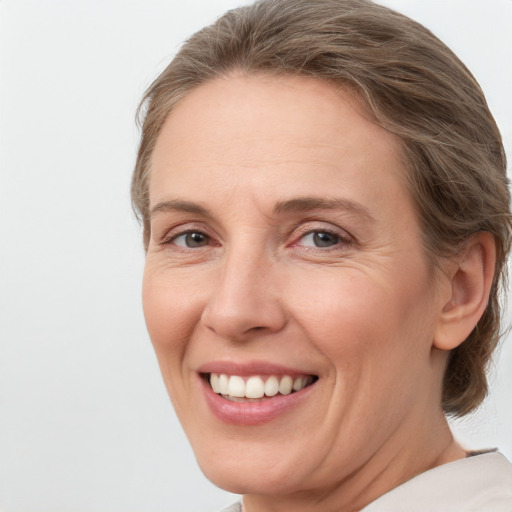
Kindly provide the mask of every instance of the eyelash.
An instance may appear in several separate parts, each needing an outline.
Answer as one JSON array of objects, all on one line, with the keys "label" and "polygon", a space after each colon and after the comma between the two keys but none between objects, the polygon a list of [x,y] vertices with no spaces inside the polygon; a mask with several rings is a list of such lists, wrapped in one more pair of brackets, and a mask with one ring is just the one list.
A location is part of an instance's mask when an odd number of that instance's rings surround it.
[{"label": "eyelash", "polygon": [[[353,241],[348,234],[340,232],[341,230],[332,229],[324,227],[318,228],[306,228],[295,237],[296,242],[292,242],[291,246],[298,246],[307,251],[312,250],[321,250],[322,252],[326,252],[330,250],[339,250],[341,246],[347,247],[353,243]],[[316,234],[326,234],[336,238],[337,242],[332,246],[326,247],[299,245],[299,242],[309,235],[314,235]]]},{"label": "eyelash", "polygon": [[210,244],[213,238],[206,232],[202,226],[197,227],[193,225],[189,225],[185,228],[184,226],[179,226],[170,230],[170,231],[165,234],[160,243],[162,245],[170,245],[174,244],[176,248],[186,250],[195,248],[187,248],[176,245],[175,242],[178,238],[183,237],[187,235],[194,234],[199,234],[207,238]]},{"label": "eyelash", "polygon": [[[200,235],[204,236],[207,240],[207,241],[211,241],[211,237],[207,234],[202,231],[198,230],[189,230],[182,232],[164,240],[162,243],[164,245],[174,244],[176,246],[184,249],[185,248],[174,243],[179,238],[194,234],[195,235]],[[188,247],[188,249],[195,249],[192,247]]]},{"label": "eyelash", "polygon": [[[332,250],[339,250],[341,245],[345,247],[352,245],[354,241],[350,235],[341,230],[332,229],[325,227],[319,227],[313,228],[307,225],[298,228],[294,228],[290,234],[291,236],[298,231],[293,237],[294,241],[287,245],[292,247],[297,246],[302,248],[302,250],[309,251],[319,250],[325,252]],[[185,251],[194,250],[213,245],[214,246],[219,245],[204,229],[200,228],[189,227],[188,229],[177,231],[173,230],[164,237],[160,243],[162,245],[173,245],[179,250]],[[327,234],[337,238],[337,242],[333,246],[323,247],[325,248],[302,245],[298,243],[307,236],[315,234]],[[192,234],[198,234],[204,236],[207,240],[206,246],[190,247],[183,247],[175,243],[177,239]]]}]

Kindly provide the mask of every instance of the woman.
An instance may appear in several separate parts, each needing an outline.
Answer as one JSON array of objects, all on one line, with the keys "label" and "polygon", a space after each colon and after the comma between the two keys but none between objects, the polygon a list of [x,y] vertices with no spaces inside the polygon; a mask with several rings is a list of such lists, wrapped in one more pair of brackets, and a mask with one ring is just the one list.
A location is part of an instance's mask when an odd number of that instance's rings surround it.
[{"label": "woman", "polygon": [[452,438],[445,414],[461,416],[478,407],[487,391],[485,368],[500,336],[499,293],[512,230],[504,155],[500,135],[478,84],[456,56],[423,27],[403,16],[365,0],[268,0],[230,12],[191,38],[145,95],[143,131],[132,187],[133,203],[143,223],[146,258],[143,292],[145,318],[167,389],[205,475],[218,486],[245,497],[230,510],[259,511],[510,510],[512,506],[512,467],[500,453],[470,454]]}]

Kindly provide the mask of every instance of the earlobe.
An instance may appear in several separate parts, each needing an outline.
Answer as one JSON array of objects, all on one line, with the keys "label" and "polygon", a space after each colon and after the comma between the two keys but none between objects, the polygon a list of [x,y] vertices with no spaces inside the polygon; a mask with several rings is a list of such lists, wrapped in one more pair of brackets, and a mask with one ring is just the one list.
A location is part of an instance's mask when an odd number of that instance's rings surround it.
[{"label": "earlobe", "polygon": [[493,279],[496,259],[496,248],[494,238],[489,232],[479,232],[472,236],[454,261],[450,276],[450,287],[451,293],[449,299],[444,305],[439,320],[434,340],[434,347],[443,350],[451,350],[463,342],[470,334],[480,319],[486,308]]}]

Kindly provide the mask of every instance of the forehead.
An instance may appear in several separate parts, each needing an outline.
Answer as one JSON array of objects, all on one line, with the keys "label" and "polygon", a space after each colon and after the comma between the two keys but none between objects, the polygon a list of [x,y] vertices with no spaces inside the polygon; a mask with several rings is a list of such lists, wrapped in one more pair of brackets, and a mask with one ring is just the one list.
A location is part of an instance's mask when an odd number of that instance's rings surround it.
[{"label": "forehead", "polygon": [[150,194],[151,203],[161,200],[169,182],[177,190],[182,186],[202,188],[205,179],[219,188],[228,180],[232,185],[234,180],[253,181],[255,191],[259,179],[265,174],[266,184],[278,186],[288,179],[292,188],[314,182],[318,188],[324,181],[326,194],[334,182],[343,180],[346,188],[350,188],[352,182],[371,181],[376,179],[378,174],[387,174],[387,179],[402,181],[404,171],[400,156],[400,144],[398,138],[376,125],[355,94],[342,87],[318,79],[292,76],[237,75],[216,79],[194,89],[177,105],[166,121],[159,136],[152,156]]}]

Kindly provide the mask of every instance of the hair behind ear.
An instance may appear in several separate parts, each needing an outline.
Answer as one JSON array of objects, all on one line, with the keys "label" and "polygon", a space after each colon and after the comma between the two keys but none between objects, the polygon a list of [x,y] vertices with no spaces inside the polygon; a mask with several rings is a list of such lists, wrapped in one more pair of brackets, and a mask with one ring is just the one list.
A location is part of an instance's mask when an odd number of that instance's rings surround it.
[{"label": "hair behind ear", "polygon": [[[450,297],[444,306],[434,340],[435,349],[451,351],[445,375],[443,404],[446,412],[461,415],[470,411],[482,401],[487,392],[486,366],[481,364],[482,360],[488,362],[498,340],[498,335],[492,344],[477,342],[482,338],[478,330],[492,328],[495,324],[491,318],[491,325],[486,326],[485,322],[489,317],[483,317],[493,290],[496,260],[496,244],[493,236],[487,232],[479,232],[470,237],[451,265],[449,272],[451,291]],[[449,392],[455,388],[459,394],[454,401]],[[460,403],[464,403],[466,407],[461,410]]]}]

